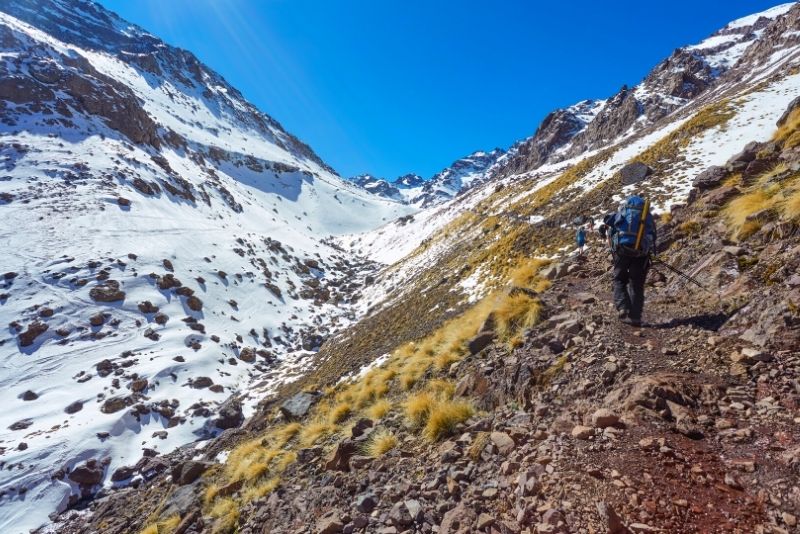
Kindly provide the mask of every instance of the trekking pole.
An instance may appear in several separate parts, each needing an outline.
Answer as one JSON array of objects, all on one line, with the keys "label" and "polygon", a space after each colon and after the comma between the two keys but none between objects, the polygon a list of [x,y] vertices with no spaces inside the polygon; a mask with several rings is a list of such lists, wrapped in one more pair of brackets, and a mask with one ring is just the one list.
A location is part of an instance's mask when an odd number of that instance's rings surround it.
[{"label": "trekking pole", "polygon": [[688,281],[696,285],[702,289],[710,293],[715,294],[697,280],[691,276],[670,265],[657,257],[653,257],[652,259],[654,263],[657,263],[664,266],[664,267]]}]

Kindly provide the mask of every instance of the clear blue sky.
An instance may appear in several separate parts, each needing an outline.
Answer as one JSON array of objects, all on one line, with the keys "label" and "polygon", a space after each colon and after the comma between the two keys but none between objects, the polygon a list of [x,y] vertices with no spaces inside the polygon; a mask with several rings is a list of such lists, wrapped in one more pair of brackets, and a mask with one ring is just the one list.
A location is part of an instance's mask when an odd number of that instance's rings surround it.
[{"label": "clear blue sky", "polygon": [[174,45],[188,49],[222,75],[256,105],[306,142],[344,177],[366,172],[390,178],[412,171],[427,177],[474,150],[503,147],[532,134],[547,112],[583,99],[608,97],[626,83],[632,86],[676,47],[698,41],[731,20],[776,5],[781,0],[753,0],[561,1],[381,0],[100,0],[102,4]]}]

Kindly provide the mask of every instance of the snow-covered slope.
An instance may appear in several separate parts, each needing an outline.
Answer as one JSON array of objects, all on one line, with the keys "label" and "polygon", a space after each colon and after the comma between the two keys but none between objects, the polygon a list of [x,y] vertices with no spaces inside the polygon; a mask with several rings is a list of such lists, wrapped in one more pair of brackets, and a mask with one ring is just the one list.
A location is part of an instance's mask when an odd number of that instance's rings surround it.
[{"label": "snow-covered slope", "polygon": [[[413,210],[369,194],[339,178],[318,156],[186,51],[175,49],[92,3],[83,0],[13,1],[0,3],[0,97],[0,320],[8,327],[0,337],[0,456],[0,532],[24,532],[47,521],[47,516],[100,484],[128,484],[132,478],[119,467],[135,465],[147,448],[163,452],[236,425],[278,382],[289,380],[313,361],[314,352],[326,337],[358,317],[352,304],[373,264],[332,246],[326,237],[372,229]],[[88,478],[73,469],[91,458],[99,463]]]}]

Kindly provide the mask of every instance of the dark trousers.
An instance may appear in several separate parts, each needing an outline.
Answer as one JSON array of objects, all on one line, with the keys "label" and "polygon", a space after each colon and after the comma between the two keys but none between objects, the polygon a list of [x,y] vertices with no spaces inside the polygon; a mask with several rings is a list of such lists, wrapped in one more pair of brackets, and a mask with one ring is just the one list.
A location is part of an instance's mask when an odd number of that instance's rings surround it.
[{"label": "dark trousers", "polygon": [[649,257],[631,257],[614,254],[613,284],[614,302],[618,310],[624,310],[628,312],[629,317],[635,320],[641,320],[644,303],[644,287],[649,264]]}]

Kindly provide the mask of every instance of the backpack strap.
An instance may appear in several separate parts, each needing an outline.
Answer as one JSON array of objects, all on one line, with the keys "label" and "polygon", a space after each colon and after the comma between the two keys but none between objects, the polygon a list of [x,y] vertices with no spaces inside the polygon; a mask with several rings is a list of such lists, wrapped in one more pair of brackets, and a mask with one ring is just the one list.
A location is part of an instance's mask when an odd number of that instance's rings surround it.
[{"label": "backpack strap", "polygon": [[646,223],[649,212],[650,203],[649,199],[646,199],[644,205],[640,219],[639,227],[635,244],[635,250],[640,250],[641,243],[645,230]]}]

